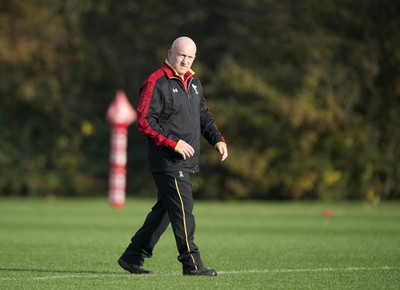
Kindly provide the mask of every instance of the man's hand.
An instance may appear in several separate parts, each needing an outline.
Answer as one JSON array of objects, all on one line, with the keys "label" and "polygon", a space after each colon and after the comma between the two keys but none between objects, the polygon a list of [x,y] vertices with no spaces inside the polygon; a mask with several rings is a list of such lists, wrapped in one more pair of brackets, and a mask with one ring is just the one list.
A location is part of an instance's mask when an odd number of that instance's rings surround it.
[{"label": "man's hand", "polygon": [[220,142],[215,145],[216,150],[220,153],[222,158],[221,157],[221,162],[225,160],[228,156],[228,151],[227,146],[224,142]]},{"label": "man's hand", "polygon": [[174,151],[178,153],[182,156],[185,161],[187,157],[188,158],[189,158],[193,156],[195,152],[192,146],[182,140],[179,140],[174,150]]}]

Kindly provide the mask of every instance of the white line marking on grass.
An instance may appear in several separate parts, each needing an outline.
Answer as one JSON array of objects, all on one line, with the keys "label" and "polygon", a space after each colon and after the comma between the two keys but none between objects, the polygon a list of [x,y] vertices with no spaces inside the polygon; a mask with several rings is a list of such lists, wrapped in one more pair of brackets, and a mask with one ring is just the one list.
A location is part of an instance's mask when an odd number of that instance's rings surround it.
[{"label": "white line marking on grass", "polygon": [[[335,268],[318,268],[288,269],[261,269],[239,270],[222,271],[218,271],[218,275],[252,274],[282,273],[302,273],[325,272],[345,272],[368,271],[379,271],[396,270],[400,270],[400,267],[386,266],[382,266],[380,267],[357,267]],[[83,274],[47,275],[43,276],[23,277],[0,277],[0,281],[8,281],[31,280],[56,280],[60,279],[95,278],[131,277],[133,276],[137,277],[140,275],[128,275],[130,274],[124,273],[119,274],[113,273],[103,273],[105,274],[85,273],[87,274],[81,273]],[[165,273],[149,275],[141,275],[140,277],[168,276],[181,276],[181,273],[176,272],[174,273]]]},{"label": "white line marking on grass", "polygon": [[1,276],[0,281],[9,281],[30,280],[49,280],[66,279],[87,278],[92,278],[113,277],[125,277],[129,275],[125,274],[69,274],[61,275],[57,275],[36,276],[30,277],[2,277]]},{"label": "white line marking on grass", "polygon": [[314,268],[294,269],[272,269],[256,270],[258,269],[247,270],[233,271],[235,270],[229,271],[218,271],[218,274],[249,274],[253,273],[257,274],[268,273],[284,273],[307,272],[345,272],[360,271],[383,270],[400,270],[400,267],[395,267],[384,266],[380,267],[357,267],[335,268],[318,268],[312,269]]}]

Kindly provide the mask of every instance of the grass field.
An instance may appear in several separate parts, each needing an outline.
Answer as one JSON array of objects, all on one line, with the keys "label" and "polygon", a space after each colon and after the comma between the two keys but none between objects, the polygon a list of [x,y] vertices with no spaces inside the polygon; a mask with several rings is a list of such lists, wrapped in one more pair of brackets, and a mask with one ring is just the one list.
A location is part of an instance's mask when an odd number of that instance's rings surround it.
[{"label": "grass field", "polygon": [[[145,266],[156,274],[149,276],[133,276],[119,268],[116,261],[127,245],[131,236],[142,223],[145,216],[152,205],[153,200],[128,199],[126,206],[123,210],[112,209],[105,199],[72,199],[50,200],[28,199],[0,199],[0,289],[252,289],[400,289],[400,203],[382,203],[378,205],[369,205],[361,203],[270,203],[244,202],[230,203],[197,201],[194,206],[197,225],[195,242],[199,245],[205,265],[218,269],[219,275],[215,277],[194,277],[182,276],[171,228],[164,234],[155,250],[153,258],[147,260]],[[332,217],[323,217],[323,211],[328,208],[333,211]]]}]

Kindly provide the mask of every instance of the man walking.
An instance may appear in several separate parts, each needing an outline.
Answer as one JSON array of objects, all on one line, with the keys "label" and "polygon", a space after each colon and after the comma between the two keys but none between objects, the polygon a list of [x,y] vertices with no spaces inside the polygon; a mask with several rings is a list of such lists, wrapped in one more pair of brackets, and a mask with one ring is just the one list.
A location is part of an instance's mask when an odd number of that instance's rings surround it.
[{"label": "man walking", "polygon": [[193,205],[192,187],[190,178],[191,174],[199,171],[200,144],[200,134],[210,143],[214,146],[221,156],[221,162],[227,158],[228,152],[224,138],[219,131],[204,99],[202,86],[191,67],[196,56],[196,45],[193,40],[187,37],[179,37],[173,43],[161,68],[156,71],[142,84],[138,109],[138,130],[148,138],[148,159],[149,167],[158,190],[158,196],[157,201],[147,216],[143,225],[132,238],[130,243],[118,261],[121,267],[133,274],[150,274],[151,272],[143,268],[144,259],[151,257],[154,247],[167,227],[171,223],[179,254],[178,260],[182,263],[184,275],[199,275],[216,276],[217,272],[204,266],[201,259],[199,249],[194,242],[195,224],[195,219],[192,213]]}]

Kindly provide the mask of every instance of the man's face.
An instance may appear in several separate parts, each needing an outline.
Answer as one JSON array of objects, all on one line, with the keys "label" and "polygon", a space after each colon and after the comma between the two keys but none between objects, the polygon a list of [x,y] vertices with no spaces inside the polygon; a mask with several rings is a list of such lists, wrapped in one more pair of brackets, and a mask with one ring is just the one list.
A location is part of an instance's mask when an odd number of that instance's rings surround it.
[{"label": "man's face", "polygon": [[168,51],[168,57],[171,64],[173,66],[180,76],[183,76],[191,67],[195,58],[196,54],[196,47],[194,46],[190,43],[185,42],[181,42],[180,44]]}]

